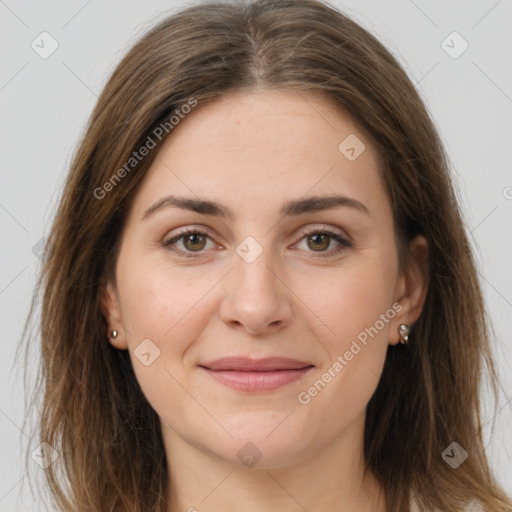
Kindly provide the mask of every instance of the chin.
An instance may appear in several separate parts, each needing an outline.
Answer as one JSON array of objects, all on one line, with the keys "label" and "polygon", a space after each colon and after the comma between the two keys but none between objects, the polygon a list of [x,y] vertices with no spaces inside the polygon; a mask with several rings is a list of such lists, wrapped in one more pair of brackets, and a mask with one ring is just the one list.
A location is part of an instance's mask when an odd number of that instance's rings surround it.
[{"label": "chin", "polygon": [[244,428],[237,430],[232,428],[226,428],[233,436],[226,435],[216,440],[209,439],[208,445],[203,438],[203,447],[227,463],[241,468],[274,469],[300,462],[304,447],[304,440],[299,433],[303,429],[294,429],[297,435],[290,435],[290,425],[284,426],[285,421],[281,426],[277,421],[270,429],[267,422],[252,423]]},{"label": "chin", "polygon": [[299,439],[295,440],[289,438],[285,440],[281,437],[273,439],[263,437],[262,439],[254,439],[252,440],[237,438],[232,439],[230,443],[230,449],[220,451],[217,449],[214,453],[228,463],[242,469],[256,469],[267,470],[288,467],[301,461],[301,454],[298,448],[303,446]]}]

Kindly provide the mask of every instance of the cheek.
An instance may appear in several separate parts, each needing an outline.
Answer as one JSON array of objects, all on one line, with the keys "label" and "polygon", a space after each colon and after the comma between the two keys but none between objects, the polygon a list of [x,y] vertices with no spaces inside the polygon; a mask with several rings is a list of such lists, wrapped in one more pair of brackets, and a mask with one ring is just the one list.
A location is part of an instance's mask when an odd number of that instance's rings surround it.
[{"label": "cheek", "polygon": [[209,303],[204,299],[215,283],[215,279],[210,279],[205,275],[200,279],[189,279],[186,272],[181,271],[173,271],[155,266],[149,272],[141,273],[137,272],[126,278],[124,290],[123,313],[123,318],[126,328],[129,333],[129,344],[132,349],[144,338],[149,338],[157,345],[162,352],[166,351],[175,353],[183,350],[186,346],[188,340],[194,339],[195,335],[201,332],[209,317],[204,308]]},{"label": "cheek", "polygon": [[307,383],[299,402],[315,410],[322,410],[321,419],[309,418],[313,425],[312,432],[321,432],[327,422],[333,436],[341,428],[345,428],[354,418],[364,410],[377,386],[385,360],[389,341],[389,326],[396,313],[392,306],[392,290],[394,275],[391,269],[386,270],[377,264],[345,266],[325,282],[324,292],[310,293],[306,302],[314,305],[315,310],[329,330],[322,329],[321,342],[327,357],[314,380]]},{"label": "cheek", "polygon": [[388,259],[388,267],[382,265],[376,253],[371,258],[360,260],[338,269],[327,279],[322,279],[323,289],[315,288],[315,292],[310,291],[304,302],[314,305],[314,310],[329,329],[322,327],[322,347],[327,356],[321,371],[325,374],[324,382],[328,382],[324,389],[322,385],[316,386],[322,390],[316,405],[324,404],[332,412],[334,421],[338,410],[357,412],[363,409],[374,392],[381,374],[388,348],[390,324],[396,313],[393,307],[394,281],[396,277],[392,259]]},{"label": "cheek", "polygon": [[[385,267],[378,263],[377,258],[362,258],[358,261],[351,262],[320,277],[304,281],[300,295],[306,305],[310,305],[313,311],[323,323],[326,336],[323,340],[329,340],[327,344],[332,349],[341,350],[361,333],[374,324],[391,309],[392,314],[392,302],[395,278],[395,274],[391,265]],[[383,335],[387,337],[388,321],[383,325],[379,322],[378,326]]]},{"label": "cheek", "polygon": [[127,333],[128,349],[137,380],[147,400],[162,418],[171,411],[179,410],[189,398],[182,384],[187,382],[189,368],[184,365],[187,352],[205,329],[212,313],[208,308],[208,301],[200,298],[205,297],[216,281],[205,276],[192,282],[187,276],[186,272],[172,272],[157,264],[143,267],[150,270],[142,272],[122,273],[123,266],[119,265],[119,291],[122,298],[123,321]]}]

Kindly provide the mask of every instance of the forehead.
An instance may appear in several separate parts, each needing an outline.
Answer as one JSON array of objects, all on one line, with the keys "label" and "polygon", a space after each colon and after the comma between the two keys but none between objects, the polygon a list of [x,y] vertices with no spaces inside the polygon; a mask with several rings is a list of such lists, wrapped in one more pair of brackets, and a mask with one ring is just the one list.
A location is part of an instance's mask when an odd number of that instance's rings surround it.
[{"label": "forehead", "polygon": [[234,210],[257,204],[261,207],[307,195],[319,195],[333,192],[353,196],[371,208],[386,200],[378,168],[378,156],[370,142],[348,115],[323,95],[313,92],[258,91],[249,93],[229,95],[205,104],[200,104],[177,125],[160,149],[138,192],[134,206],[139,210],[166,193],[201,196],[232,205]]}]

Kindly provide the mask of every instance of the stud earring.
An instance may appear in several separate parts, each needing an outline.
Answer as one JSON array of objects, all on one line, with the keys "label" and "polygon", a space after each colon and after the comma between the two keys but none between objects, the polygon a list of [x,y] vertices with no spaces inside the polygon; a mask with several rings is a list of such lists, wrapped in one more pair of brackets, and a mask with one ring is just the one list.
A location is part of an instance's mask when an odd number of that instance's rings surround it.
[{"label": "stud earring", "polygon": [[400,324],[398,329],[400,336],[400,343],[403,344],[407,344],[408,342],[408,338],[410,331],[410,325],[408,324]]},{"label": "stud earring", "polygon": [[117,330],[113,330],[110,335],[111,340],[112,339],[115,339],[117,337],[118,333],[118,331]]}]

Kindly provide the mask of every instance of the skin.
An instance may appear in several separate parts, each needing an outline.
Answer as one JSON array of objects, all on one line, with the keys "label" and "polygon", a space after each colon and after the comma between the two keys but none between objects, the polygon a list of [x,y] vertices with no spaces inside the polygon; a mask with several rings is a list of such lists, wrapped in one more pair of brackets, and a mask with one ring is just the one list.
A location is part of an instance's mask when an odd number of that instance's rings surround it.
[{"label": "skin", "polygon": [[[399,342],[398,324],[413,323],[420,315],[427,289],[428,244],[421,235],[411,242],[409,264],[399,272],[391,206],[378,171],[378,159],[374,148],[348,116],[317,93],[258,91],[220,99],[197,107],[177,127],[162,146],[136,194],[127,217],[116,268],[116,277],[104,289],[102,306],[110,328],[120,333],[109,341],[120,350],[129,350],[138,382],[161,421],[170,477],[168,484],[169,511],[247,511],[385,511],[382,489],[372,474],[363,474],[363,437],[366,408],[380,378],[387,351]],[[270,392],[239,392],[218,383],[197,365],[232,354],[255,358],[278,356],[295,358],[315,366],[299,380]],[[308,390],[349,348],[358,335],[391,310],[396,313],[385,324],[317,395],[306,404],[300,403],[297,394]],[[367,207],[369,215],[348,206],[284,217],[278,213],[284,202],[312,195],[331,195],[335,193],[356,199]],[[233,211],[232,220],[167,206],[143,218],[145,211],[168,194],[213,200]],[[182,258],[163,244],[185,227],[207,229],[207,239],[180,238],[172,247],[196,256]],[[334,255],[340,243],[327,236],[317,247],[304,228],[330,228],[352,243]],[[339,143],[353,133],[367,146],[353,162],[338,150]],[[133,351],[148,338],[161,353],[148,367],[141,363]],[[249,264],[235,250],[247,236],[252,236],[263,252]],[[250,468],[236,454],[248,441],[256,447],[262,458]]]}]

